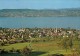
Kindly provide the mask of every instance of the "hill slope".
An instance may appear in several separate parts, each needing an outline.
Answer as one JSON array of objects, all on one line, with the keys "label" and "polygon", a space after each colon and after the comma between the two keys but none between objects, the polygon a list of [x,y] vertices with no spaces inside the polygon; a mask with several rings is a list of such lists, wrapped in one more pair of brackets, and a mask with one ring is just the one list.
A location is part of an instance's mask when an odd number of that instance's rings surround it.
[{"label": "hill slope", "polygon": [[76,9],[54,9],[56,10],[52,9],[54,10],[48,9],[37,10],[35,9],[6,9],[0,10],[0,17],[48,17],[61,16],[80,16],[80,9],[78,8],[74,8]]}]

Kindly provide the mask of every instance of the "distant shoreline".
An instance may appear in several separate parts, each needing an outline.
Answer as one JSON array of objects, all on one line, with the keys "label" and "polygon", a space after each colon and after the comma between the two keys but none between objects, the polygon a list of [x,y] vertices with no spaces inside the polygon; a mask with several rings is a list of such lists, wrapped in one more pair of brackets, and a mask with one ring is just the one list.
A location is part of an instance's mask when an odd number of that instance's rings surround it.
[{"label": "distant shoreline", "polygon": [[78,8],[74,8],[76,9],[43,9],[39,10],[35,9],[4,9],[0,10],[0,17],[23,17],[21,18],[26,17],[80,17],[80,9]]}]

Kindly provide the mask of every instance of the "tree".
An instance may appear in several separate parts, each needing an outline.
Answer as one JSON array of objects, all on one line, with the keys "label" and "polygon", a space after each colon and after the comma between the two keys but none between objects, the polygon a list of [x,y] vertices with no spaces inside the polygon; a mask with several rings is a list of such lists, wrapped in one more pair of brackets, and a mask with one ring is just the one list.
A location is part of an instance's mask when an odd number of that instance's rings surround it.
[{"label": "tree", "polygon": [[0,46],[4,46],[5,45],[4,42],[0,42]]},{"label": "tree", "polygon": [[66,49],[66,53],[67,52],[68,44],[67,46],[67,41],[68,39],[66,37],[62,39],[61,43],[62,47]]},{"label": "tree", "polygon": [[68,43],[67,43],[70,48],[74,47],[73,46],[73,43],[71,37],[68,41]]},{"label": "tree", "polygon": [[13,47],[10,51],[11,53],[14,52],[12,53],[16,52],[14,48]]},{"label": "tree", "polygon": [[24,56],[28,56],[30,53],[31,51],[27,46],[25,47],[21,50],[22,55]]}]

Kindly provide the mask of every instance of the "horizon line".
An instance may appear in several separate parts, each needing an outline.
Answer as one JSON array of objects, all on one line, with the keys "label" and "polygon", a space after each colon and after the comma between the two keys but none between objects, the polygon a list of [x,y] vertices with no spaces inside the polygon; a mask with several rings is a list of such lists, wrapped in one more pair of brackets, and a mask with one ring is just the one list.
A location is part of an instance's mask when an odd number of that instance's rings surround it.
[{"label": "horizon line", "polygon": [[79,9],[80,7],[76,7],[78,8],[40,8],[42,9],[34,8],[8,8],[0,9],[0,10],[9,9],[28,9],[39,10],[47,10],[45,9],[50,10],[56,9],[54,10],[61,9]]}]

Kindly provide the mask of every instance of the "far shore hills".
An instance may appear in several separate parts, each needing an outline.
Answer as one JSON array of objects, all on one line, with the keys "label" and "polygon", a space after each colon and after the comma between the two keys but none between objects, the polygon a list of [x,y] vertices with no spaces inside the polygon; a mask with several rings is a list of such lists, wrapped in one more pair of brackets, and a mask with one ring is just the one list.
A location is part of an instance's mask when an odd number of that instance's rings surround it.
[{"label": "far shore hills", "polygon": [[68,8],[66,9],[4,9],[0,10],[0,17],[68,17],[66,16],[71,17],[80,17],[80,8]]}]

